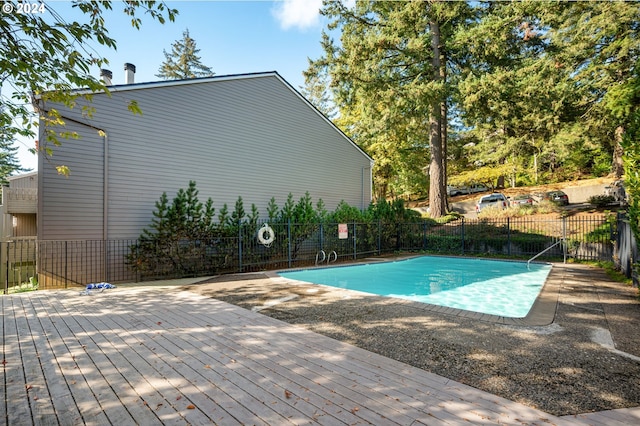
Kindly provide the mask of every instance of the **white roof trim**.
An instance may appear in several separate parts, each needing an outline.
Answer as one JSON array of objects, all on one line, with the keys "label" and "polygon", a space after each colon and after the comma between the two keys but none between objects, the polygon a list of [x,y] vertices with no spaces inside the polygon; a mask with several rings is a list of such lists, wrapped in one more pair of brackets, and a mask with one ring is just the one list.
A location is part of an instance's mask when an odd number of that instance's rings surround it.
[{"label": "white roof trim", "polygon": [[[109,92],[122,92],[163,87],[167,87],[197,84],[212,82],[266,77],[279,75],[276,71],[272,71],[268,72],[264,72],[216,76],[176,80],[171,80],[115,85],[107,86]],[[78,95],[93,94],[98,94],[105,93],[100,91],[96,92],[86,89],[77,89],[72,91]]]},{"label": "white roof trim", "polygon": [[22,174],[9,176],[5,178],[8,180],[10,180],[9,181],[32,176],[37,176],[38,172],[39,171],[34,171],[33,172],[29,172]]}]

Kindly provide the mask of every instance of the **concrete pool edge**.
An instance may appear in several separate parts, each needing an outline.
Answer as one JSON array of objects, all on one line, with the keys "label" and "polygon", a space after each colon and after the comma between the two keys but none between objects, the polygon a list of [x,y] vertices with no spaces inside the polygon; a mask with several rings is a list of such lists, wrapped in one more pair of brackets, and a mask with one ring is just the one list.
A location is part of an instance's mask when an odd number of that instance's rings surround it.
[{"label": "concrete pool edge", "polygon": [[[548,262],[533,262],[551,265],[551,269],[539,294],[527,315],[522,318],[507,317],[464,310],[455,308],[372,294],[355,290],[340,290],[376,297],[385,297],[393,300],[397,303],[421,310],[436,313],[472,319],[480,321],[506,325],[523,326],[545,326],[553,323],[557,309],[557,304],[561,285],[564,279],[564,270],[560,264]],[[265,272],[265,275],[272,279],[283,279],[292,283],[309,284],[333,288],[333,287],[283,277],[278,273],[303,269],[350,266],[375,262],[390,262],[419,257],[425,255],[403,255],[391,257],[363,259],[350,263],[331,266],[323,265],[312,267],[285,269]],[[511,262],[523,262],[518,260],[500,259],[487,259]],[[465,257],[463,256],[440,256],[444,257]]]}]

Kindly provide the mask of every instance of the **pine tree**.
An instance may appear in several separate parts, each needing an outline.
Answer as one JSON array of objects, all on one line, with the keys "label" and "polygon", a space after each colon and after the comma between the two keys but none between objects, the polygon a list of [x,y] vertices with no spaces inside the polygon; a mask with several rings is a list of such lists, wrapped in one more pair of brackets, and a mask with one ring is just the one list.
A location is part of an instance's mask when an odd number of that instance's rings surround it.
[{"label": "pine tree", "polygon": [[4,185],[8,184],[7,177],[16,172],[25,172],[30,170],[20,167],[19,161],[16,157],[18,148],[13,145],[13,140],[12,142],[4,131],[0,135],[0,184]]},{"label": "pine tree", "polygon": [[[322,40],[324,55],[311,63],[305,75],[307,83],[313,83],[310,78],[315,75],[319,80],[326,74],[331,80],[332,97],[341,113],[336,122],[377,161],[373,172],[379,199],[389,196],[402,178],[404,189],[424,182],[424,168],[428,165],[429,176],[430,212],[433,217],[442,216],[446,211],[446,176],[447,104],[451,95],[447,76],[456,56],[453,41],[454,32],[465,20],[469,7],[463,2],[357,2],[354,8],[348,8],[340,0],[325,1],[322,12],[329,20],[328,30],[340,32],[340,42],[334,42],[325,31]],[[398,174],[401,169],[410,169],[412,173]]]},{"label": "pine tree", "polygon": [[197,55],[200,50],[196,48],[196,43],[194,39],[190,37],[188,29],[183,32],[183,39],[175,41],[172,45],[171,54],[164,50],[165,60],[160,67],[156,76],[165,80],[178,79],[187,79],[212,76],[215,74],[211,68],[201,63],[200,56]]}]

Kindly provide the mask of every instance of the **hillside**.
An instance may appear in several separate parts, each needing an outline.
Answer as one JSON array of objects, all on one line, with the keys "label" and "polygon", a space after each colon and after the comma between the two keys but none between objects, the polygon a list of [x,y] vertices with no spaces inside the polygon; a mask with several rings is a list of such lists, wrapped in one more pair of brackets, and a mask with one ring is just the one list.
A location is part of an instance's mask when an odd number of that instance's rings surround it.
[{"label": "hillside", "polygon": [[[591,196],[604,194],[604,188],[612,182],[614,178],[608,177],[563,182],[559,183],[525,187],[507,188],[495,190],[504,194],[508,197],[514,197],[521,194],[532,194],[545,192],[553,190],[562,190],[569,196],[569,200],[572,208],[585,207],[584,205]],[[489,192],[466,195],[455,196],[449,198],[450,207],[453,211],[457,211],[464,214],[475,213],[475,202],[482,196]],[[407,201],[407,206],[424,213],[428,207],[428,200]]]}]

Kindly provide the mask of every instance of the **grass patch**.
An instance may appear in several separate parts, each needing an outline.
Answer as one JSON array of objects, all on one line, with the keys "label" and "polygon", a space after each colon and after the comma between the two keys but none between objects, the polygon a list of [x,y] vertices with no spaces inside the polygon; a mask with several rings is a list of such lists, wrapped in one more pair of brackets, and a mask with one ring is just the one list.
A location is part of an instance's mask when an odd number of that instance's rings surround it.
[{"label": "grass patch", "polygon": [[38,282],[36,277],[31,277],[28,282],[24,282],[19,285],[14,286],[8,288],[8,294],[12,294],[19,293],[34,291],[38,290]]},{"label": "grass patch", "polygon": [[604,270],[604,271],[611,280],[618,282],[623,283],[630,286],[632,285],[632,279],[627,277],[622,273],[616,269],[614,262],[610,261],[583,261],[579,263],[586,263],[600,268]]},{"label": "grass patch", "polygon": [[533,205],[524,205],[512,206],[503,210],[494,208],[489,208],[482,210],[478,216],[480,218],[508,218],[530,216],[534,215],[555,213],[559,214],[563,214],[564,210],[559,206],[549,201],[545,200]]}]

